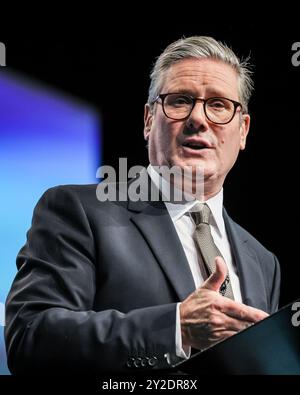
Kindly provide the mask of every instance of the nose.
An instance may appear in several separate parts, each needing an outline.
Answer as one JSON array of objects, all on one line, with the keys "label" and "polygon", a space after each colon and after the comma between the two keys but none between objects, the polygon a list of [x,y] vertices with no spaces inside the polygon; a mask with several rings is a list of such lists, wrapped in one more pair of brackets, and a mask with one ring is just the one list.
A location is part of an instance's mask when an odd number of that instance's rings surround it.
[{"label": "nose", "polygon": [[203,102],[199,101],[197,101],[189,117],[186,122],[186,127],[185,134],[194,134],[208,130],[209,126],[205,115]]}]

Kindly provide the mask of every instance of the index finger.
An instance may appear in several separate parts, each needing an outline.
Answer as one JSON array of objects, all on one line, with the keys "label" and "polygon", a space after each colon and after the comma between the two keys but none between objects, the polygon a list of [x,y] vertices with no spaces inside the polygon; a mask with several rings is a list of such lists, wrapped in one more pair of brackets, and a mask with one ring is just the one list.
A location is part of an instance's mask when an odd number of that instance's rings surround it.
[{"label": "index finger", "polygon": [[225,299],[227,299],[223,306],[222,307],[222,312],[231,317],[244,321],[253,322],[257,322],[269,316],[270,315],[261,310],[244,304],[239,302],[236,302],[228,298]]}]

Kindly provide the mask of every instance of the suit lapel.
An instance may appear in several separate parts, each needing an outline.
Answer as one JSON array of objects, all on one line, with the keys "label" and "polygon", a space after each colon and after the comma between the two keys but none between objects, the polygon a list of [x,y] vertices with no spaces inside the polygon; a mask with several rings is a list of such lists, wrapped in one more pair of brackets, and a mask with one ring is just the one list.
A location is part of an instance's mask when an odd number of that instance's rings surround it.
[{"label": "suit lapel", "polygon": [[[179,299],[182,300],[195,290],[195,284],[182,246],[173,223],[169,215],[165,205],[162,201],[152,202],[139,200],[135,202],[129,199],[128,208],[132,213],[131,220],[148,244],[153,254],[172,285]],[[232,250],[233,258],[236,264],[240,283],[243,302],[248,305],[267,311],[267,299],[263,275],[260,264],[254,250],[248,246],[247,239],[242,237],[237,226],[224,209],[224,219],[227,233]],[[141,188],[147,187],[150,192],[153,185],[150,180],[146,171],[140,173],[141,180],[140,182]]]},{"label": "suit lapel", "polygon": [[248,246],[248,239],[241,236],[237,226],[234,222],[228,215],[224,209],[224,218],[226,229],[231,247],[234,260],[235,261],[240,282],[243,303],[266,311],[268,310],[267,301],[267,297],[265,289],[265,285],[260,263],[256,255],[255,251]]},{"label": "suit lapel", "polygon": [[[162,201],[153,202],[149,201],[140,201],[134,202],[129,200],[128,209],[133,212],[131,220],[143,236],[156,259],[169,280],[180,300],[185,299],[189,294],[195,290],[195,285],[186,256],[173,223],[169,215],[165,205]],[[149,187],[149,178],[147,174],[141,174],[143,186],[147,183]]]}]

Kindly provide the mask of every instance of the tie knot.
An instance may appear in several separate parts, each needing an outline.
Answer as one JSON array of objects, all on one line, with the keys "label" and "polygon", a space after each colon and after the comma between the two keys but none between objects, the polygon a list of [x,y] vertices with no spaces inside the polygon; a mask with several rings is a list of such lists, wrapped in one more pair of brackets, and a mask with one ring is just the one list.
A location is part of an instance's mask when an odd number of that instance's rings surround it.
[{"label": "tie knot", "polygon": [[193,207],[193,212],[192,210],[191,215],[194,221],[196,226],[202,223],[210,224],[211,215],[211,211],[207,204],[199,203]]}]

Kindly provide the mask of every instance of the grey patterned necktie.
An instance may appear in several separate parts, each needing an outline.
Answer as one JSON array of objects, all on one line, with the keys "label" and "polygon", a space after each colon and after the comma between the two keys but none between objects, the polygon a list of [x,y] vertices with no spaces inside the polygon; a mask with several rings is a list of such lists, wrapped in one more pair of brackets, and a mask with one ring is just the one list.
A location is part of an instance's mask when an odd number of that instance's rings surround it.
[{"label": "grey patterned necktie", "polygon": [[[193,212],[190,213],[195,223],[196,227],[194,234],[194,238],[195,242],[198,247],[204,263],[207,276],[208,276],[215,271],[215,256],[223,256],[215,244],[210,230],[211,213],[210,209],[207,204],[203,204],[199,203],[198,205],[193,207]],[[234,299],[232,288],[230,281],[229,274],[227,276],[224,282],[220,288],[220,292],[222,295],[232,299]]]}]

